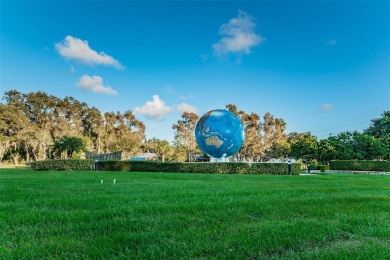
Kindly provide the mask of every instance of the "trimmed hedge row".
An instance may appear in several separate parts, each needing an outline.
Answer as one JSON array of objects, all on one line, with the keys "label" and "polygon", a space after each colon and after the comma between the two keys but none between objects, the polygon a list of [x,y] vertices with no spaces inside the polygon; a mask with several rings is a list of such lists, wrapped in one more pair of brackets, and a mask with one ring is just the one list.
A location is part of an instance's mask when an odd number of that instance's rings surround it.
[{"label": "trimmed hedge row", "polygon": [[[288,174],[288,165],[285,163],[218,163],[198,162],[194,163],[165,162],[143,161],[98,161],[97,170],[102,171],[151,172],[193,173],[204,173],[227,174],[263,174],[286,175]],[[93,170],[94,162],[93,160],[68,159],[70,160],[49,160],[34,162],[30,162],[30,167],[34,170],[76,170],[80,171],[89,170]],[[299,163],[295,163],[290,165],[292,166],[292,174],[297,175],[301,172],[301,167]]]},{"label": "trimmed hedge row", "polygon": [[56,159],[54,160],[49,160],[30,162],[29,165],[31,169],[40,171],[47,170],[72,170],[83,171],[92,170],[93,168],[93,160],[73,159]]},{"label": "trimmed hedge row", "polygon": [[360,160],[362,161],[354,160],[341,160],[339,161],[330,161],[330,169],[333,170],[345,170],[366,171],[375,171],[390,172],[390,161],[366,161]]},{"label": "trimmed hedge row", "polygon": [[[288,174],[288,165],[285,163],[211,163],[204,162],[190,163],[155,162],[151,161],[100,161],[98,167],[99,170],[108,171],[121,171],[144,172],[162,172],[185,173],[204,173],[227,174],[263,174],[286,175]],[[299,163],[294,163],[292,166],[292,174],[297,175],[301,172],[301,167]]]}]

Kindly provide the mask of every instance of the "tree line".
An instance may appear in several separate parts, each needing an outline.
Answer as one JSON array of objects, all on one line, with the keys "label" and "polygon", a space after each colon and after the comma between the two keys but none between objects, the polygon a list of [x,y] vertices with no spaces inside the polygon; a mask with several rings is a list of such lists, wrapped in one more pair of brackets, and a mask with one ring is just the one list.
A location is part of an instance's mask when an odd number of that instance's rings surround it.
[{"label": "tree line", "polygon": [[371,120],[370,126],[362,132],[354,131],[349,131],[341,132],[335,136],[329,136],[328,138],[320,140],[309,132],[305,133],[292,133],[288,135],[288,142],[290,146],[290,155],[296,158],[304,158],[308,160],[312,160],[314,159],[323,163],[329,162],[331,160],[376,160],[374,159],[386,160],[390,160],[390,111],[384,111],[381,117]]},{"label": "tree line", "polygon": [[[108,153],[122,150],[123,159],[127,159],[147,151],[156,153],[161,161],[195,161],[202,153],[197,146],[194,133],[196,124],[199,118],[196,113],[184,112],[179,120],[171,126],[174,133],[174,139],[172,143],[154,138],[146,140],[145,133],[145,125],[137,119],[131,110],[122,113],[118,112],[109,112],[101,113],[97,108],[92,107],[71,97],[60,98],[41,92],[21,93],[15,90],[4,92],[3,101],[0,105],[0,160],[11,160],[15,165],[21,161],[28,162],[32,160],[38,161],[50,158],[76,158],[82,156],[84,151],[92,151],[98,153]],[[380,118],[374,119],[369,127],[362,132],[345,132],[320,140],[309,132],[305,133],[285,133],[286,123],[282,118],[278,118],[268,112],[261,116],[253,112],[249,113],[238,109],[235,104],[227,104],[226,109],[237,115],[243,124],[245,133],[245,142],[235,157],[237,161],[250,162],[259,162],[266,161],[272,158],[284,158],[293,157],[299,159],[316,160],[324,162],[335,159],[390,159],[390,111],[385,111]]]},{"label": "tree line", "polygon": [[67,149],[65,156],[62,152],[65,148],[75,146],[77,151],[81,144],[75,145],[76,139],[81,140],[83,149],[102,153],[106,153],[121,150],[127,155],[139,152],[145,137],[145,125],[137,119],[130,110],[124,113],[116,112],[107,112],[103,114],[95,107],[89,107],[86,103],[78,101],[72,97],[59,98],[42,92],[33,92],[26,94],[21,93],[15,90],[5,92],[3,99],[4,103],[0,103],[0,159],[12,159],[16,165],[21,159],[27,162],[34,160],[38,161],[49,158],[68,157],[77,155]]}]

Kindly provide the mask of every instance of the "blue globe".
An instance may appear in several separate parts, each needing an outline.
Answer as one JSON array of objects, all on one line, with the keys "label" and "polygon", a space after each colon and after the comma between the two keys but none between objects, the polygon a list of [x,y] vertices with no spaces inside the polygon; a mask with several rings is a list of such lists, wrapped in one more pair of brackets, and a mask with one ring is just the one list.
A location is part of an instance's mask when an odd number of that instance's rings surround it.
[{"label": "blue globe", "polygon": [[241,147],[245,139],[243,126],[239,118],[234,114],[229,111],[221,109],[213,110],[208,112],[201,117],[197,123],[195,130],[195,135],[198,146],[203,152],[209,156],[216,158],[229,157],[235,154]]}]

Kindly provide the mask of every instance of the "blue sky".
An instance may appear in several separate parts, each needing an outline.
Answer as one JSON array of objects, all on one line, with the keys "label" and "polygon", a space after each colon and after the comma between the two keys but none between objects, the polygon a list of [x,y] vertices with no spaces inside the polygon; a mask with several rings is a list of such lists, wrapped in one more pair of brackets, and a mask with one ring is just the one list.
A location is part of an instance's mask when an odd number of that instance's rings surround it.
[{"label": "blue sky", "polygon": [[0,1],[0,48],[0,89],[2,94],[8,90],[15,89],[23,93],[42,91],[60,97],[71,96],[99,109],[103,112],[132,110],[146,126],[147,138],[173,139],[172,125],[180,119],[181,111],[196,111],[200,116],[212,109],[223,108],[230,103],[247,112],[255,112],[262,116],[267,112],[284,119],[287,124],[287,132],[311,132],[321,139],[346,130],[362,130],[368,127],[371,119],[379,117],[383,111],[390,109],[390,1],[313,1],[126,1]]}]

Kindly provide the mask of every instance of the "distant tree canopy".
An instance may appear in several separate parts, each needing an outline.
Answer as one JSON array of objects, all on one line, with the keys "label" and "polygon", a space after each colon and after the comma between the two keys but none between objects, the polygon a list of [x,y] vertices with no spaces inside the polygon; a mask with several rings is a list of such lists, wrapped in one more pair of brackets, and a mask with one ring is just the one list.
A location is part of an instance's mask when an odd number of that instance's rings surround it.
[{"label": "distant tree canopy", "polygon": [[79,152],[83,150],[85,150],[85,145],[82,139],[83,138],[81,138],[65,136],[60,139],[55,141],[54,140],[53,151],[56,155],[57,153],[57,157],[62,158],[62,153],[66,151],[66,157],[67,159],[72,158],[74,152]]},{"label": "distant tree canopy", "polygon": [[291,146],[291,156],[298,158],[304,158],[310,160],[315,159],[324,163],[328,162],[331,160],[359,160],[390,159],[390,111],[385,111],[380,118],[371,120],[371,126],[361,133],[357,131],[351,132],[352,131],[341,132],[335,136],[330,136],[317,142],[317,138],[310,133],[290,133],[288,139]]},{"label": "distant tree canopy", "polygon": [[[12,158],[16,165],[21,158],[28,162],[32,158],[36,160],[42,160],[53,156],[62,149],[67,150],[67,157],[72,157],[74,153],[81,151],[79,140],[85,149],[105,153],[121,150],[128,156],[138,152],[145,137],[145,126],[141,121],[137,120],[130,110],[122,114],[118,112],[109,112],[102,114],[96,107],[89,107],[86,103],[78,101],[72,97],[66,97],[62,99],[47,94],[43,92],[34,92],[23,94],[15,90],[5,92],[3,99],[5,103],[0,103],[0,160],[5,157]],[[67,145],[66,149],[62,146]],[[70,148],[74,144],[74,148]]]},{"label": "distant tree canopy", "polygon": [[200,154],[201,152],[196,142],[195,135],[195,130],[196,124],[199,118],[199,117],[196,113],[188,112],[184,112],[182,115],[182,119],[177,121],[177,124],[173,124],[172,128],[175,132],[174,139],[174,147],[181,147],[185,149],[176,149],[180,152],[186,150],[185,156],[187,159],[187,161],[193,161],[195,154]]},{"label": "distant tree canopy", "polygon": [[309,160],[316,159],[318,155],[318,146],[317,137],[312,135],[310,132],[306,133],[297,133],[293,132],[295,133],[290,133],[288,137],[288,141],[290,144],[290,154],[292,157],[299,158],[304,158]]},{"label": "distant tree canopy", "polygon": [[[12,160],[15,165],[20,161],[41,160],[48,158],[70,158],[80,156],[80,152],[86,150],[98,153],[108,153],[116,151],[123,151],[122,158],[128,158],[148,150],[157,154],[162,161],[193,161],[196,155],[202,154],[196,143],[194,132],[199,116],[195,113],[185,112],[172,128],[174,132],[174,140],[172,144],[165,140],[153,139],[145,140],[145,125],[135,117],[130,109],[124,113],[116,112],[107,112],[103,114],[96,108],[92,107],[71,97],[60,98],[41,92],[21,93],[15,90],[4,92],[3,101],[0,105],[0,163],[3,159]],[[390,111],[385,111],[381,118],[373,119],[370,126],[362,132],[342,132],[337,135],[320,140],[309,132],[285,134],[286,124],[283,119],[277,118],[268,112],[261,116],[255,113],[249,113],[239,110],[235,104],[227,104],[226,108],[239,117],[244,127],[245,135],[245,141],[240,150],[235,156],[240,161],[266,161],[271,158],[279,158],[294,157],[298,159],[302,158],[321,161],[325,163],[334,159],[340,160],[361,159],[369,160],[374,159],[390,159]]]},{"label": "distant tree canopy", "polygon": [[366,134],[376,138],[377,139],[382,142],[383,145],[390,149],[390,111],[384,111],[381,118],[379,118],[371,120],[371,124],[364,132],[364,134]]},{"label": "distant tree canopy", "polygon": [[[287,156],[289,152],[289,146],[287,143],[287,136],[284,132],[286,128],[286,124],[283,119],[276,118],[268,112],[263,116],[263,120],[262,122],[260,116],[253,112],[249,114],[243,111],[239,111],[236,106],[232,104],[229,104],[225,106],[230,111],[238,116],[244,126],[245,136],[245,141],[236,156],[239,161],[263,161],[276,156],[278,158]],[[182,158],[186,158],[187,161],[193,161],[196,154],[200,155],[202,154],[196,142],[194,133],[197,122],[199,118],[198,114],[186,112],[182,114],[182,119],[172,126],[173,130],[175,131],[174,144],[176,148],[176,154]]]},{"label": "distant tree canopy", "polygon": [[225,106],[229,111],[237,115],[240,119],[244,127],[245,135],[245,141],[238,153],[238,157],[239,161],[265,161],[272,157],[277,158],[284,157],[288,155],[289,148],[287,144],[287,135],[285,134],[286,124],[283,119],[274,117],[273,115],[268,112],[264,114],[262,122],[259,115],[253,112],[249,114],[243,111],[239,111],[237,107],[231,103]]}]

